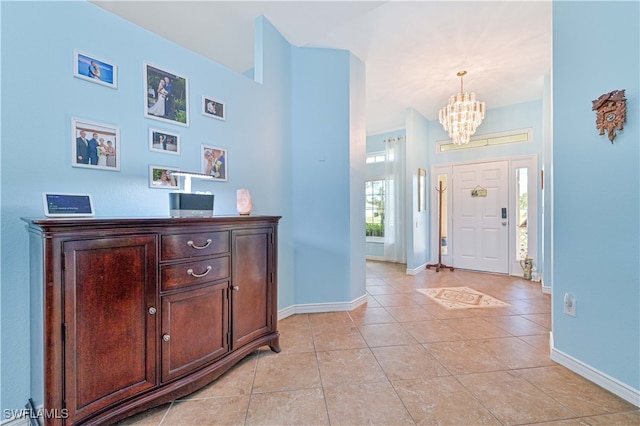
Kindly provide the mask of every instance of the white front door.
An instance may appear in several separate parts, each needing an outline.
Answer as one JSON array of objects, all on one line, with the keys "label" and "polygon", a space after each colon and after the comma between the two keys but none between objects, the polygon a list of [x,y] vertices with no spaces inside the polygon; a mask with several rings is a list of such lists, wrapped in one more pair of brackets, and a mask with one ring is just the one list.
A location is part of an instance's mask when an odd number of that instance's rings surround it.
[{"label": "white front door", "polygon": [[508,161],[498,161],[494,162],[453,166],[453,198],[452,202],[453,224],[453,266],[457,268],[505,274],[509,273],[509,219],[508,186],[509,174]]}]

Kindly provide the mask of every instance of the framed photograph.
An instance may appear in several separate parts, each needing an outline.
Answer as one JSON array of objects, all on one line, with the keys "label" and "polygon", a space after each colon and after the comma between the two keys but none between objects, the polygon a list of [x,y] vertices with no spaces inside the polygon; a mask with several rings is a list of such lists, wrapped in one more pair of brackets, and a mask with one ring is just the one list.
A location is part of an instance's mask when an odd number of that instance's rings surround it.
[{"label": "framed photograph", "polygon": [[202,96],[202,114],[207,116],[221,120],[226,120],[226,109],[225,104],[221,102],[209,97]]},{"label": "framed photograph", "polygon": [[74,50],[74,77],[89,81],[116,89],[117,87],[117,65],[108,62],[108,61]]},{"label": "framed photograph", "polygon": [[149,147],[150,151],[172,154],[180,154],[180,138],[179,134],[157,129],[149,128]]},{"label": "framed photograph", "polygon": [[426,211],[426,170],[419,167],[418,172],[418,211]]},{"label": "framed photograph", "polygon": [[115,126],[106,124],[98,123],[76,118],[72,118],[71,130],[72,156],[72,166],[113,171],[120,171],[120,145],[119,128]]},{"label": "framed photograph", "polygon": [[228,181],[228,174],[227,151],[226,149],[205,145],[201,145],[201,173],[208,175],[213,176],[215,180],[224,181]]},{"label": "framed photograph", "polygon": [[188,107],[189,103],[188,92],[188,79],[178,74],[144,63],[144,116],[149,118],[189,127],[189,116]]},{"label": "framed photograph", "polygon": [[166,189],[181,190],[180,179],[171,175],[170,172],[174,172],[180,170],[174,167],[165,166],[149,165],[149,187],[159,189]]}]

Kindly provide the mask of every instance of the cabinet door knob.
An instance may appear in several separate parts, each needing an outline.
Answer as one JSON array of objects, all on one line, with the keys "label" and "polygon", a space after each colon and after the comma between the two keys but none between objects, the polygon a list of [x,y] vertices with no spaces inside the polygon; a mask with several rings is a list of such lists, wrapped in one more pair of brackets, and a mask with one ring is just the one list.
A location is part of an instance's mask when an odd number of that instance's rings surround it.
[{"label": "cabinet door knob", "polygon": [[149,314],[153,315],[156,314],[157,311],[155,307],[150,307],[148,310]]},{"label": "cabinet door knob", "polygon": [[187,243],[187,245],[195,249],[200,250],[207,248],[212,242],[212,240],[211,239],[207,239],[206,242],[206,244],[202,246],[198,246],[191,240],[190,239]]},{"label": "cabinet door knob", "polygon": [[170,335],[166,334],[165,333],[162,337],[165,342],[168,342],[170,339]]},{"label": "cabinet door knob", "polygon": [[239,292],[239,286],[233,286],[232,289],[237,292],[238,290]]},{"label": "cabinet door knob", "polygon": [[201,274],[196,274],[190,267],[187,271],[187,274],[194,277],[198,278],[206,276],[211,270],[212,268],[211,266],[207,266],[206,271]]}]

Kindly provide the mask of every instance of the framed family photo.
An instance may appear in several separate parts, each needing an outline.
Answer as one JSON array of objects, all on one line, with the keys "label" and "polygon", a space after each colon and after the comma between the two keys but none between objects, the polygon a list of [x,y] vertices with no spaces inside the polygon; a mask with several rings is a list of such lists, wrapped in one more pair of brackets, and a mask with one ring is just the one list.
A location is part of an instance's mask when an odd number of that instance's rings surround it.
[{"label": "framed family photo", "polygon": [[226,120],[226,109],[225,104],[221,102],[209,97],[202,96],[202,114],[207,116],[221,120]]},{"label": "framed family photo", "polygon": [[201,173],[208,175],[213,176],[214,180],[223,181],[228,181],[228,175],[227,150],[223,148],[220,148],[207,145],[201,145]]},{"label": "framed family photo", "polygon": [[180,136],[179,134],[157,129],[151,128],[149,130],[149,147],[150,151],[172,154],[180,154]]},{"label": "framed family photo", "polygon": [[117,65],[111,63],[98,57],[74,50],[74,77],[113,88],[117,88]]},{"label": "framed family photo", "polygon": [[120,171],[120,145],[119,128],[115,126],[106,124],[89,121],[76,118],[72,118],[71,130],[72,156],[72,167],[78,167],[116,171]]},{"label": "framed family photo", "polygon": [[145,84],[144,99],[144,116],[149,118],[184,126],[189,126],[189,114],[188,107],[189,103],[188,92],[188,79],[175,73],[144,63],[144,80]]},{"label": "framed family photo", "polygon": [[179,178],[171,175],[171,173],[180,170],[174,167],[151,165],[149,167],[149,187],[157,189],[168,189],[179,190],[181,189],[180,182]]}]

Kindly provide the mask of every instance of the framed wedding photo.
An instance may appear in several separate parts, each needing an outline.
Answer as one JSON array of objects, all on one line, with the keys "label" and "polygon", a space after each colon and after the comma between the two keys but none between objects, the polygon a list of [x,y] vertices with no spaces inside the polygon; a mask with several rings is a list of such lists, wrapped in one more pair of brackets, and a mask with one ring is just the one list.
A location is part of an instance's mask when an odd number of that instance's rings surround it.
[{"label": "framed wedding photo", "polygon": [[111,125],[93,122],[76,118],[72,118],[71,128],[72,160],[72,166],[77,167],[115,171],[120,171],[120,143],[119,128]]},{"label": "framed wedding photo", "polygon": [[203,115],[221,120],[226,120],[226,109],[225,104],[221,102],[209,97],[202,96],[202,113]]},{"label": "framed wedding photo", "polygon": [[144,63],[144,117],[189,127],[189,113],[188,108],[189,102],[188,91],[188,79],[175,73]]},{"label": "framed wedding photo", "polygon": [[201,145],[201,173],[208,175],[213,176],[214,180],[223,181],[228,181],[228,175],[227,150],[223,148],[220,148],[207,145]]},{"label": "framed wedding photo", "polygon": [[179,171],[178,168],[165,166],[149,165],[149,187],[156,189],[168,189],[179,190],[181,189],[179,177],[172,176],[171,172]]},{"label": "framed wedding photo", "polygon": [[180,155],[180,138],[179,134],[157,129],[151,128],[149,130],[149,151]]},{"label": "framed wedding photo", "polygon": [[100,59],[94,56],[74,50],[74,77],[116,89],[117,87],[117,65],[110,63],[106,60]]}]

